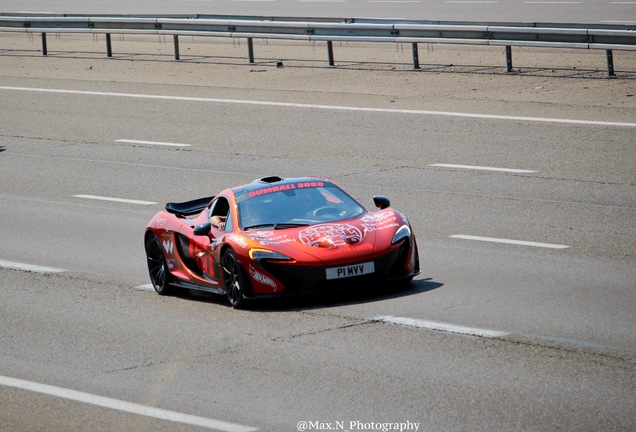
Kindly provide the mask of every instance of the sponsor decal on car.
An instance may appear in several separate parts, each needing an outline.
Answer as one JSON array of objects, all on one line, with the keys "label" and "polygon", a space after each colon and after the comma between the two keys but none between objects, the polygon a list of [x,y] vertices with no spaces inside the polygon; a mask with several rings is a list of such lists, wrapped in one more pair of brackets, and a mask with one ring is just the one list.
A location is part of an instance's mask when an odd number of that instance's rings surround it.
[{"label": "sponsor decal on car", "polygon": [[349,224],[322,224],[309,227],[299,232],[299,238],[301,242],[307,245],[317,247],[326,241],[332,243],[337,246],[358,244],[362,239],[363,235],[359,228]]},{"label": "sponsor decal on car", "polygon": [[263,231],[259,231],[253,233],[245,234],[253,240],[258,241],[261,245],[265,246],[272,245],[278,245],[296,241],[294,238],[288,238],[288,234],[278,234],[273,232]]},{"label": "sponsor decal on car", "polygon": [[315,187],[323,187],[325,182],[316,182],[304,182],[288,184],[270,187],[265,188],[253,191],[250,191],[248,195],[250,198],[253,197],[280,191],[290,190],[297,189]]},{"label": "sponsor decal on car", "polygon": [[390,212],[381,212],[377,213],[370,213],[366,215],[362,218],[362,226],[365,232],[369,232],[382,230],[391,228],[392,227],[399,227],[400,225],[397,221],[397,217],[394,213]]},{"label": "sponsor decal on car", "polygon": [[164,242],[163,240],[163,246],[166,252],[171,255],[173,252],[174,248],[174,244],[173,242],[169,240],[165,240]]},{"label": "sponsor decal on car", "polygon": [[246,247],[247,249],[248,245],[245,239],[241,236],[234,234],[230,234],[227,238],[228,241],[232,242],[241,247],[245,249]]},{"label": "sponsor decal on car", "polygon": [[274,280],[258,271],[251,263],[249,266],[249,272],[252,278],[256,281],[263,284],[270,286],[274,289],[274,293],[279,288]]}]

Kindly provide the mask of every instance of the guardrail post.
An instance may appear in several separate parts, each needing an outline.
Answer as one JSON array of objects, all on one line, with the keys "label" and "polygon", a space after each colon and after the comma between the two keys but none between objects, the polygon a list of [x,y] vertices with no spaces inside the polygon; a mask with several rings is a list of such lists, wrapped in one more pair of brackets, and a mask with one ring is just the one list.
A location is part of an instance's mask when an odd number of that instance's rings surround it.
[{"label": "guardrail post", "polygon": [[173,35],[174,49],[174,54],[175,60],[180,60],[179,45],[179,36],[177,35]]},{"label": "guardrail post", "polygon": [[613,51],[611,50],[606,50],[607,66],[608,76],[615,76],[613,58]]},{"label": "guardrail post", "polygon": [[252,64],[255,62],[254,59],[253,38],[247,38],[248,54],[249,63]]},{"label": "guardrail post", "polygon": [[112,57],[112,49],[111,36],[110,34],[106,34],[107,55],[108,58]]},{"label": "guardrail post", "polygon": [[505,47],[506,57],[506,68],[507,72],[512,72],[513,68],[512,59],[512,50],[511,46],[507,46]]},{"label": "guardrail post", "polygon": [[328,55],[329,66],[334,66],[334,64],[333,45],[332,41],[327,41]]},{"label": "guardrail post", "polygon": [[42,38],[42,52],[44,56],[48,55],[47,42],[47,37],[46,33],[43,33],[41,34]]},{"label": "guardrail post", "polygon": [[416,43],[412,43],[413,63],[413,68],[416,69],[420,69],[419,59],[418,44]]}]

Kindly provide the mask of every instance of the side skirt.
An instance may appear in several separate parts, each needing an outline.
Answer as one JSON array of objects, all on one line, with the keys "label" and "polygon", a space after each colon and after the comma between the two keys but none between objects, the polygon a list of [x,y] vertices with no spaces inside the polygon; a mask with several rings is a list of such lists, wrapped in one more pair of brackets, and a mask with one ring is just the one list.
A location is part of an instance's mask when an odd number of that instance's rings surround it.
[{"label": "side skirt", "polygon": [[181,288],[200,291],[207,292],[220,295],[224,295],[225,291],[219,288],[202,286],[190,282],[175,280],[171,281],[171,285]]}]

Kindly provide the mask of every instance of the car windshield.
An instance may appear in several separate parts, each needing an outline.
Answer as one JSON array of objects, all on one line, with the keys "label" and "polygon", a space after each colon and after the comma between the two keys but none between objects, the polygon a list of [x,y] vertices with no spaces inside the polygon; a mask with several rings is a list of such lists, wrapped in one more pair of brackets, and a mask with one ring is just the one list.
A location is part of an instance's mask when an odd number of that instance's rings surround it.
[{"label": "car windshield", "polygon": [[238,203],[239,224],[243,230],[258,229],[281,229],[336,221],[358,216],[367,212],[365,208],[343,191],[334,185],[326,182],[315,182],[309,187],[300,187],[300,185],[285,185],[278,187],[269,187],[250,193],[250,197]]}]

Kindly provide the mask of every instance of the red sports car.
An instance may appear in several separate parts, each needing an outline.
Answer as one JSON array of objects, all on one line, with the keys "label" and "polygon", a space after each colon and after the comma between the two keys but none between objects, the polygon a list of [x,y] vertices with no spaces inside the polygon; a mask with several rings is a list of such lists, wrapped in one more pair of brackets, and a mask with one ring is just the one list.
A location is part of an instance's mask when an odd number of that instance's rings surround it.
[{"label": "red sports car", "polygon": [[180,203],[170,203],[150,221],[145,234],[145,246],[150,279],[158,294],[169,294],[176,288],[196,289],[225,295],[232,306],[238,308],[249,298],[295,294],[399,281],[409,281],[420,272],[417,244],[410,224],[403,214],[391,208],[387,197],[377,196],[373,200],[380,211],[370,212],[335,184],[323,178],[295,178],[265,177],[248,184],[224,190],[217,195]]}]

